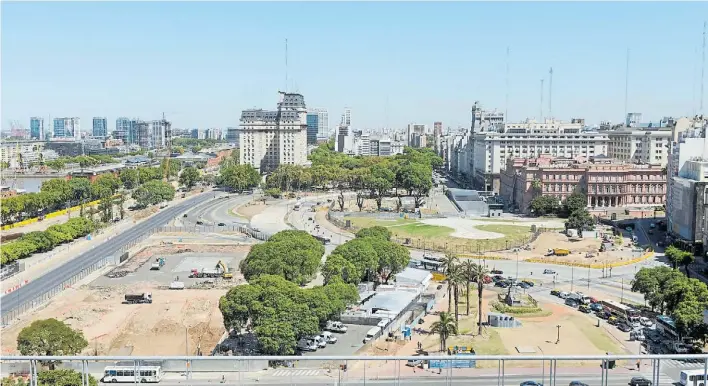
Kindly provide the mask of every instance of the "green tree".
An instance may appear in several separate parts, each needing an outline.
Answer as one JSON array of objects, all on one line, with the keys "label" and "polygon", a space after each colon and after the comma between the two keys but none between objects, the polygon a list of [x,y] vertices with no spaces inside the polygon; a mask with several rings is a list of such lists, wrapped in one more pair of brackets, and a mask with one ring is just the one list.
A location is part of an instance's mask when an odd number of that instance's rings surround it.
[{"label": "green tree", "polygon": [[200,181],[200,172],[195,168],[190,166],[185,168],[181,173],[179,177],[179,183],[190,189],[196,185],[196,183]]},{"label": "green tree", "polygon": [[447,341],[450,336],[456,335],[458,331],[456,321],[446,312],[441,312],[439,315],[439,319],[431,325],[431,332],[439,335],[440,339],[440,351],[444,353],[447,346]]},{"label": "green tree", "polygon": [[586,209],[581,209],[575,211],[571,213],[567,220],[565,225],[567,229],[577,229],[579,234],[582,235],[582,230],[586,228],[591,228],[595,224],[595,220],[593,218]]},{"label": "green tree", "polygon": [[424,198],[429,192],[432,187],[432,170],[428,165],[413,163],[408,163],[401,166],[398,171],[397,180],[400,181],[400,185],[405,189],[414,197],[415,207],[418,208],[424,202]]},{"label": "green tree", "polygon": [[568,215],[580,210],[586,210],[588,201],[586,195],[580,192],[575,192],[571,194],[571,195],[567,197],[563,205],[564,207],[564,212]]},{"label": "green tree", "polygon": [[482,304],[484,285],[484,279],[491,272],[484,266],[479,264],[475,264],[472,271],[472,276],[474,281],[476,281],[478,296],[478,335],[482,335]]},{"label": "green tree", "polygon": [[671,245],[666,248],[664,252],[666,257],[672,265],[672,266],[676,270],[682,259],[682,251],[674,246],[672,245]]},{"label": "green tree", "polygon": [[175,159],[173,159],[166,157],[161,160],[160,167],[162,177],[168,179],[178,176],[181,169],[181,162]]},{"label": "green tree", "polygon": [[132,195],[133,199],[135,199],[137,206],[142,208],[160,203],[161,202],[173,200],[175,193],[175,188],[169,183],[157,180],[153,180],[145,183],[135,190]]},{"label": "green tree", "polygon": [[380,237],[368,237],[360,240],[367,240],[376,254],[377,265],[376,272],[377,273],[376,280],[377,283],[388,283],[390,278],[407,267],[410,261],[410,253],[408,249],[396,243],[392,242]]},{"label": "green tree", "polygon": [[[18,349],[22,355],[49,356],[67,356],[76,355],[89,345],[81,331],[74,330],[66,324],[55,319],[38,320],[33,322],[28,326],[22,329],[19,334],[17,340]],[[50,370],[54,370],[57,361],[43,361],[43,364],[49,366]]]},{"label": "green tree", "polygon": [[236,190],[241,191],[256,187],[260,184],[261,178],[257,170],[249,164],[244,165],[222,166],[220,170],[220,175],[216,182],[220,185]]},{"label": "green tree", "polygon": [[[452,274],[456,269],[456,268],[459,263],[459,259],[456,254],[451,253],[447,253],[442,260],[439,268],[444,275],[448,276]],[[448,283],[448,311],[450,314],[452,309],[453,293],[452,295],[453,286]]]},{"label": "green tree", "polygon": [[338,278],[342,280],[346,283],[357,284],[361,281],[361,277],[357,273],[356,267],[350,262],[340,255],[330,255],[323,266],[321,272],[323,276],[325,285],[326,284],[330,283],[333,279]]},{"label": "green tree", "polygon": [[322,244],[306,232],[293,230],[286,230],[273,235],[267,242],[253,246],[247,256],[240,264],[240,269],[247,281],[263,275],[277,275],[283,277],[287,280],[301,285],[305,285],[314,278],[325,250]]},{"label": "green tree", "polygon": [[558,212],[559,208],[558,200],[556,197],[552,196],[541,195],[534,198],[530,203],[529,207],[534,216],[542,216],[550,214],[554,214]]},{"label": "green tree", "polygon": [[470,283],[476,278],[475,273],[475,266],[476,264],[469,259],[465,259],[460,265],[461,272],[464,276],[466,281],[466,315],[469,316],[470,314]]},{"label": "green tree", "polygon": [[359,238],[371,237],[380,238],[388,242],[391,238],[392,234],[388,228],[381,226],[375,226],[373,227],[363,228],[356,233],[356,237]]},{"label": "green tree", "polygon": [[[138,169],[125,169],[120,172],[120,178],[125,188],[131,190],[137,188],[141,183]],[[145,182],[147,181],[142,181]]]},{"label": "green tree", "polygon": [[278,188],[268,188],[270,189],[266,189],[264,192],[265,195],[270,196],[274,198],[280,198],[282,194],[282,191]]},{"label": "green tree", "polygon": [[360,279],[365,281],[370,280],[372,274],[378,271],[378,258],[377,254],[369,240],[360,238],[356,238],[336,247],[329,257],[340,256],[351,263],[356,269],[356,274]]},{"label": "green tree", "polygon": [[[57,370],[40,371],[38,374],[38,386],[78,386],[82,385],[82,374],[76,370],[68,369],[55,369]],[[98,386],[98,382],[95,377],[89,374],[89,386]]]},{"label": "green tree", "polygon": [[125,216],[125,206],[126,198],[125,194],[120,193],[122,194],[119,194],[115,202],[117,206],[119,211],[120,219],[123,220]]}]

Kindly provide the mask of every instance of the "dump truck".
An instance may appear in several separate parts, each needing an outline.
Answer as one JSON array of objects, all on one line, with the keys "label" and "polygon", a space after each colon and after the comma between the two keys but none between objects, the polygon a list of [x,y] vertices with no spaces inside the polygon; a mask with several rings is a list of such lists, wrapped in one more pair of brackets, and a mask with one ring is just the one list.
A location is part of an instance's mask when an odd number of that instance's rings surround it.
[{"label": "dump truck", "polygon": [[550,249],[547,255],[548,256],[554,256],[552,255],[559,256],[566,256],[570,254],[570,251],[567,249],[556,248],[554,249]]},{"label": "dump truck", "polygon": [[126,294],[125,297],[125,302],[129,304],[140,304],[144,303],[151,304],[152,302],[152,298],[151,293],[143,293],[141,294]]},{"label": "dump truck", "polygon": [[200,271],[196,268],[192,269],[189,278],[220,278],[229,279],[233,278],[233,274],[229,273],[226,264],[220,260],[215,267],[216,268],[211,269],[205,268]]}]

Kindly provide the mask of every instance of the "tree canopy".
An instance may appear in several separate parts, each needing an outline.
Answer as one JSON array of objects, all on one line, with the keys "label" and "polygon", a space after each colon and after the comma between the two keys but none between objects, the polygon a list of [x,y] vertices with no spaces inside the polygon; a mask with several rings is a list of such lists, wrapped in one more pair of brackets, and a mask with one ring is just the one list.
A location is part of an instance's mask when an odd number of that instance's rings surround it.
[{"label": "tree canopy", "polygon": [[[43,320],[37,320],[21,330],[17,338],[18,349],[22,355],[49,356],[67,356],[76,355],[89,345],[81,331],[74,330],[66,324],[54,318]],[[53,370],[56,362],[50,361],[46,363]]]},{"label": "tree canopy", "polygon": [[354,286],[345,284],[341,281],[335,281],[324,287],[317,287],[309,289],[303,289],[280,276],[264,275],[253,280],[247,285],[233,287],[226,295],[221,298],[219,306],[227,329],[239,332],[248,326],[258,339],[260,351],[266,355],[293,355],[298,340],[303,337],[318,334],[328,320],[335,319],[350,305],[358,301],[358,292]]},{"label": "tree canopy", "polygon": [[305,231],[287,230],[275,234],[265,243],[254,245],[248,255],[240,264],[240,270],[248,281],[263,275],[277,275],[299,285],[305,285],[314,278],[325,250],[323,244]]}]

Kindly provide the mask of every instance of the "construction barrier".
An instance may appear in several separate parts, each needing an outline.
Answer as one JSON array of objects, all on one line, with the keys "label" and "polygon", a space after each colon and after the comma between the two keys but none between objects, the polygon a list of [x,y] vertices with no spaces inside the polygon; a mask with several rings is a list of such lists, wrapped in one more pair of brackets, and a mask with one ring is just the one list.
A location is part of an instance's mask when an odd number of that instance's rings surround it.
[{"label": "construction barrier", "polygon": [[436,272],[433,272],[432,275],[432,280],[435,281],[443,281],[447,278],[446,277],[444,274]]},{"label": "construction barrier", "polygon": [[462,254],[458,254],[456,255],[460,258],[465,258],[483,260],[509,260],[511,259],[507,258],[499,256],[490,256],[480,255]]},{"label": "construction barrier", "polygon": [[24,281],[4,291],[5,296],[6,295],[17,290],[25,285],[29,283],[29,280],[24,280]]},{"label": "construction barrier", "polygon": [[600,263],[588,263],[572,262],[553,259],[539,258],[528,259],[524,262],[535,263],[541,263],[575,267],[584,268],[600,269],[605,268],[611,268],[635,264],[641,262],[654,256],[654,252],[653,251],[647,252],[640,257],[629,260],[610,263],[606,264]]}]

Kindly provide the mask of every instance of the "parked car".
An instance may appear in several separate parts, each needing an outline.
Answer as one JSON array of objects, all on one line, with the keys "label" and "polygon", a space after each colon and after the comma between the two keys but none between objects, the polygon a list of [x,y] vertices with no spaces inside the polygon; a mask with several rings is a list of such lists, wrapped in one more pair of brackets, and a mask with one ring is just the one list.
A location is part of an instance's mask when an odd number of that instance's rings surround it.
[{"label": "parked car", "polygon": [[563,299],[564,299],[568,298],[570,294],[567,292],[564,291],[560,292],[558,296]]},{"label": "parked car", "polygon": [[536,284],[532,281],[528,280],[523,280],[522,283],[524,283],[531,287],[532,287]]},{"label": "parked car", "polygon": [[327,343],[329,344],[333,344],[337,342],[338,341],[337,337],[332,334],[332,333],[328,331],[325,331],[320,334],[320,337],[324,338]]},{"label": "parked car", "polygon": [[569,386],[589,386],[588,384],[578,381],[573,381],[569,383]]},{"label": "parked car", "polygon": [[632,331],[632,327],[625,323],[621,323],[617,326],[620,331],[624,332],[628,332]]},{"label": "parked car", "polygon": [[641,317],[640,320],[640,324],[643,326],[647,327],[651,327],[653,324],[652,320],[646,317]]},{"label": "parked car", "polygon": [[608,319],[607,318],[609,324],[614,325],[618,324],[619,323],[619,319],[617,317],[613,316],[609,316]]},{"label": "parked car", "polygon": [[519,282],[518,284],[517,282],[517,286],[521,288],[526,289],[530,288],[530,287],[527,283],[523,282]]},{"label": "parked car", "polygon": [[603,310],[601,311],[596,312],[596,314],[599,318],[608,320],[608,319],[612,317],[610,313],[606,311]]},{"label": "parked car", "polygon": [[604,308],[601,303],[593,302],[595,303],[591,303],[589,307],[590,307],[591,310],[596,312],[600,312],[604,310]]},{"label": "parked car", "polygon": [[543,386],[543,384],[535,381],[525,381],[521,383],[520,382],[520,386]]},{"label": "parked car", "polygon": [[555,289],[550,291],[550,294],[554,296],[560,296],[560,292],[562,291],[556,290]]},{"label": "parked car", "polygon": [[556,274],[556,272],[554,270],[550,269],[544,269],[543,274]]},{"label": "parked car", "polygon": [[500,275],[504,273],[503,272],[502,270],[494,269],[490,271],[492,272],[491,273],[496,275]]},{"label": "parked car", "polygon": [[575,307],[574,308],[579,306],[579,303],[576,301],[578,300],[568,298],[568,299],[565,300],[565,304],[571,307]]},{"label": "parked car", "polygon": [[586,305],[582,304],[584,305],[580,305],[578,309],[582,312],[585,313],[589,313],[591,312],[590,308]]},{"label": "parked car", "polygon": [[652,382],[646,378],[644,377],[632,377],[629,383],[628,382],[629,386],[652,386]]},{"label": "parked car", "polygon": [[495,284],[496,287],[504,288],[508,288],[510,286],[509,283],[508,283],[504,281],[497,281]]}]

